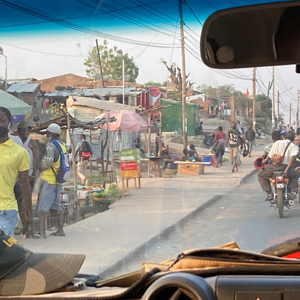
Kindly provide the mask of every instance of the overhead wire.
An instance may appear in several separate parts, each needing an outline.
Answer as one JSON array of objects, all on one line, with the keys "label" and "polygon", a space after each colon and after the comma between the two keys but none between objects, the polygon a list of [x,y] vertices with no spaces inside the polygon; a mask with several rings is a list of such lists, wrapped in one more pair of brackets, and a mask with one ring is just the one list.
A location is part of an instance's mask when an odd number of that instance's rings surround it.
[{"label": "overhead wire", "polygon": [[[111,14],[111,9],[113,9],[113,7],[107,4],[102,4],[101,8],[102,7],[110,9],[107,11],[102,10],[104,9],[100,9],[89,4],[81,0],[76,0],[76,1],[85,5],[95,10],[104,12],[114,17],[117,15],[118,18],[129,23],[139,26],[143,28],[152,30],[169,36],[170,34],[157,29],[150,27],[153,26],[163,29],[169,32],[171,32],[169,30],[162,27],[158,25],[152,23],[145,20],[141,20],[141,19],[135,16],[133,16],[129,13],[124,13],[119,11],[117,12],[112,12]],[[142,23],[137,21],[138,20],[150,24],[151,26]],[[124,7],[123,8],[127,9],[128,8],[122,5]],[[111,3],[115,1],[111,0]]]},{"label": "overhead wire", "polygon": [[[162,13],[158,11],[160,10],[154,9],[154,8],[149,5],[151,4],[146,4],[138,0],[132,1],[134,0],[129,0],[130,2],[135,4],[137,1],[137,3],[141,3],[141,4],[143,8],[143,10],[150,12],[152,14],[153,14],[152,10],[161,14]],[[174,24],[169,21],[165,18],[160,17],[158,20],[159,21],[165,24],[173,26],[176,26],[176,24]],[[165,2],[167,1],[163,1],[161,2]],[[138,13],[140,13],[139,11]],[[155,20],[157,20],[156,18]]]},{"label": "overhead wire", "polygon": [[[41,24],[51,22],[49,21],[38,21],[36,22],[25,23],[6,25],[0,25],[0,28],[7,28],[14,27],[27,26]],[[106,14],[105,12],[100,12],[102,13],[96,13],[88,14],[77,16],[75,16],[61,19],[62,20],[71,20],[76,19],[96,16]],[[143,7],[142,3],[141,5],[137,5],[132,7],[128,7],[129,10],[135,8],[139,7]],[[154,4],[164,2],[169,0],[161,0],[163,1],[158,1],[152,2],[149,4]],[[115,12],[125,10],[123,9],[114,9],[114,10],[110,12]]]},{"label": "overhead wire", "polygon": [[[159,10],[154,8],[151,6],[150,6],[149,2],[148,4],[143,2],[144,1],[138,0],[134,0],[139,3],[140,3],[144,6],[147,7],[152,10],[155,11],[155,12],[160,14],[176,22],[178,22],[178,20],[176,20],[176,19],[172,17],[167,14],[166,14]],[[165,2],[167,2],[166,0]]]},{"label": "overhead wire", "polygon": [[[0,3],[7,6],[12,8],[26,13],[37,17],[42,19],[49,20],[49,21],[60,25],[68,28],[96,36],[100,36],[104,38],[113,40],[130,44],[141,45],[145,46],[148,44],[145,42],[143,42],[136,40],[125,38],[123,38],[109,34],[104,33],[102,32],[84,28],[75,24],[57,19],[53,17],[42,12],[40,12],[35,9],[31,9],[27,6],[28,7],[24,7],[16,4],[13,4],[6,0],[0,0]],[[174,47],[168,44],[163,44],[153,43],[148,47],[164,48],[168,48]],[[181,47],[176,45],[175,47]]]},{"label": "overhead wire", "polygon": [[257,67],[256,70],[257,77],[261,84],[267,89],[266,85],[265,85],[264,81],[263,81],[258,69]]},{"label": "overhead wire", "polygon": [[196,15],[195,13],[190,6],[187,0],[185,2],[186,5],[189,9],[196,19],[200,24],[202,27],[203,25],[203,24]]},{"label": "overhead wire", "polygon": [[[170,30],[166,29],[163,27],[154,23],[147,21],[144,19],[142,19],[127,12],[125,15],[125,17],[129,17],[127,16],[133,17],[133,20],[139,20],[143,22],[147,23],[152,26],[154,26],[161,29],[165,30],[169,32],[171,32]],[[148,18],[152,19],[154,18],[150,16],[139,11],[138,14],[144,16]],[[123,7],[124,8],[126,8],[127,7],[113,0],[110,0],[110,2],[117,4]],[[112,6],[103,3],[102,5],[109,8],[112,8]],[[122,14],[119,12],[116,14]],[[176,25],[170,25],[173,27]],[[122,13],[123,16],[125,14],[123,13]],[[135,11],[134,9],[131,10]],[[157,21],[158,20],[154,19],[155,20]]]},{"label": "overhead wire", "polygon": [[1,44],[16,48],[23,50],[32,52],[42,54],[50,55],[54,56],[69,57],[86,57],[86,55],[78,55],[62,54],[54,53],[41,51],[30,49],[14,45],[3,42],[1,42]]}]

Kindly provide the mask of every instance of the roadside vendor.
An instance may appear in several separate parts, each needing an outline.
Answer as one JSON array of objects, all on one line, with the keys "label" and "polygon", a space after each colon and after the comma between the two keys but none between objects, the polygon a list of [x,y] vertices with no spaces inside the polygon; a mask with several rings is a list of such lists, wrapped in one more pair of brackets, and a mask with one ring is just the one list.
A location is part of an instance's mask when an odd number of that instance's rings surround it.
[{"label": "roadside vendor", "polygon": [[197,161],[198,157],[197,156],[197,160],[195,157],[194,152],[193,150],[189,150],[188,153],[188,159],[193,162]]},{"label": "roadside vendor", "polygon": [[195,145],[193,144],[192,144],[188,147],[190,147],[190,151],[193,153],[193,157],[195,158],[196,161],[198,158],[198,156]]},{"label": "roadside vendor", "polygon": [[189,157],[188,156],[188,150],[187,149],[183,149],[183,154],[180,159],[182,161],[190,161]]}]

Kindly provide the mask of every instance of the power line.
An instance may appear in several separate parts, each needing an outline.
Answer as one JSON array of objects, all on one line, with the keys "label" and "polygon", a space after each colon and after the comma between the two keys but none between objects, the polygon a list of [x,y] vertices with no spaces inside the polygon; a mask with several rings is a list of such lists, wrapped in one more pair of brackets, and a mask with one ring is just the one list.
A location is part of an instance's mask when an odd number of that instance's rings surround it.
[{"label": "power line", "polygon": [[[63,21],[62,21],[44,13],[39,12],[34,9],[29,9],[28,7],[24,7],[16,4],[13,4],[6,0],[0,0],[0,4],[1,3],[6,6],[10,7],[16,10],[21,11],[39,18],[44,19],[68,28],[78,31],[93,35],[94,36],[99,36],[104,38],[113,40],[126,43],[145,46],[147,45],[147,43],[131,39],[123,38],[109,34],[105,34],[105,33],[93,30],[87,29],[69,22]],[[179,45],[174,46],[169,44],[164,44],[152,43],[149,47],[163,48],[180,47]]]},{"label": "power line", "polygon": [[[40,24],[47,23],[50,21],[36,21],[38,22],[22,23],[18,24],[4,25],[0,26],[0,28],[7,28],[25,26],[35,25]],[[77,16],[60,19],[63,20],[70,20],[82,18],[91,17],[95,16],[102,15],[106,14],[106,12],[102,12],[100,13],[96,13],[88,14]],[[137,5],[132,7],[128,7],[128,11],[129,10],[134,8],[143,7],[142,3],[141,5]],[[155,4],[168,1],[169,0],[164,0],[166,1],[156,1],[149,4]],[[113,11],[109,11],[112,12],[110,13],[125,10],[123,9],[115,9]]]},{"label": "power line", "polygon": [[187,0],[185,2],[185,3],[189,9],[196,19],[200,24],[202,27],[203,25],[201,21],[200,21],[194,12],[191,8],[188,2],[187,1]]},{"label": "power line", "polygon": [[[142,4],[137,7],[142,6],[144,10],[149,12],[152,13],[152,10],[156,12],[157,14],[157,12],[163,15],[161,12],[156,9],[152,8],[154,7],[149,7],[151,6],[149,5],[153,3],[147,4],[142,2],[138,0],[137,0],[134,2],[133,0],[128,0],[131,2],[135,4],[135,2],[137,2]],[[166,19],[165,18],[161,18],[158,20],[168,25],[177,26],[179,25],[177,25],[172,23]],[[158,2],[160,3],[165,2],[167,1],[161,1],[163,2]]]},{"label": "power line", "polygon": [[[127,12],[127,13],[120,12],[120,11],[111,13],[111,10],[105,11],[104,11],[86,3],[80,0],[75,0],[95,10],[101,11],[115,17],[114,13],[115,14],[117,14],[117,17],[122,20],[135,25],[139,26],[143,28],[152,30],[169,36],[170,34],[154,28],[150,27],[150,26],[136,21],[136,20],[140,20],[151,25],[151,26],[155,26],[159,28],[163,29],[170,32],[168,29],[164,29],[163,27],[154,24],[141,19],[135,16],[133,16]],[[101,6],[109,9],[113,9],[113,7],[109,5],[105,4],[101,4],[103,5]],[[125,10],[129,9],[128,8],[122,5]],[[115,2],[113,1],[111,0],[111,2]],[[120,17],[120,15],[122,16],[124,17]]]},{"label": "power line", "polygon": [[184,24],[186,28],[185,33],[187,30],[187,29],[194,33],[197,37],[198,38],[200,38],[200,34],[198,34],[185,23],[186,24]]},{"label": "power line", "polygon": [[265,88],[267,89],[266,85],[264,83],[260,74],[258,70],[258,67],[257,70],[258,79]]},{"label": "power line", "polygon": [[216,6],[209,1],[205,0],[206,4],[207,3],[217,11],[219,10]]},{"label": "power line", "polygon": [[166,17],[167,17],[172,20],[176,22],[178,22],[178,20],[174,19],[176,18],[171,17],[168,15],[156,9],[151,6],[150,5],[150,4],[145,3],[139,0],[134,0],[139,3],[140,3],[144,6],[148,7],[149,8],[157,13],[158,13]]},{"label": "power line", "polygon": [[[132,15],[127,12],[125,15],[126,17],[130,16],[134,18],[133,20],[138,20],[143,21],[151,25],[161,29],[165,30],[169,32],[171,32],[170,30],[166,29],[165,28],[155,24],[139,18],[140,17],[134,16]],[[145,16],[148,18],[153,19],[156,21],[158,21],[157,20],[150,16],[139,11],[138,14]],[[121,6],[122,7],[126,9],[127,7],[121,4],[120,4],[113,0],[110,0],[110,2],[114,3]],[[112,8],[112,6],[105,4],[101,4],[104,6],[109,7],[107,8]],[[161,33],[165,34],[167,33],[163,33],[161,30]],[[174,25],[170,25],[173,27],[174,27]],[[120,12],[117,13],[120,14],[121,14]],[[124,15],[124,13],[123,12],[122,15]],[[133,9],[132,9],[133,11],[135,10]],[[150,29],[152,28],[150,27],[149,27]]]},{"label": "power line", "polygon": [[51,55],[55,56],[70,57],[85,57],[87,56],[81,55],[71,55],[63,54],[51,53],[40,51],[24,48],[19,46],[13,45],[6,43],[2,42],[0,43],[11,47],[12,47],[20,49],[27,51],[33,52],[41,54]]}]

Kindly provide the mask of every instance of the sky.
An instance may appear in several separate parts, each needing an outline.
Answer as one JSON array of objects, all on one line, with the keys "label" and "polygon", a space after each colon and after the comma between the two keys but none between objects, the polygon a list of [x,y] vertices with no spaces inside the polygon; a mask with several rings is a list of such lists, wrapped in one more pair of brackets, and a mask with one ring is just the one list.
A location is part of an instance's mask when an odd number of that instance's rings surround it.
[{"label": "sky", "polygon": [[[110,46],[116,46],[133,58],[139,69],[138,83],[144,83],[148,81],[162,82],[168,79],[169,74],[162,60],[181,66],[181,56],[178,21],[178,0],[131,0],[124,2],[120,0],[65,0],[39,1],[31,0],[29,5],[21,1],[0,1],[0,43],[7,57],[8,79],[16,79],[33,78],[42,79],[69,73],[86,76],[84,62],[89,52],[95,45],[95,38],[101,44],[104,38],[108,40]],[[238,4],[255,4],[261,1],[213,0],[187,0],[183,6],[183,13],[186,48],[186,70],[195,87],[202,84],[217,86],[227,84],[233,84],[239,91],[252,93],[252,69],[225,70],[214,70],[204,65],[200,58],[200,36],[203,22],[207,16],[217,10],[234,6]],[[275,91],[280,90],[280,112],[284,112],[286,123],[289,123],[288,105],[292,102],[292,123],[295,119],[297,92],[300,87],[299,81],[300,75],[295,73],[295,66],[279,66],[275,68]],[[266,93],[268,84],[271,79],[271,67],[262,67],[258,69],[258,77],[257,93]],[[4,78],[4,57],[0,55],[0,76]]]}]

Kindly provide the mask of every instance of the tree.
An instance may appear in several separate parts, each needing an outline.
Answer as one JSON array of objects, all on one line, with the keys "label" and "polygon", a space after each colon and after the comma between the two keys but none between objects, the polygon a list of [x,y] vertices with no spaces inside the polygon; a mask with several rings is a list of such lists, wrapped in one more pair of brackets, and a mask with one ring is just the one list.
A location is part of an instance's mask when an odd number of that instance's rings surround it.
[{"label": "tree", "polygon": [[267,96],[263,94],[260,94],[255,97],[257,103],[260,104],[261,109],[270,119],[272,116],[272,100]]},{"label": "tree", "polygon": [[208,86],[210,85],[204,85],[204,84],[197,87],[197,90],[205,94],[209,97],[223,99],[228,101],[227,103],[227,107],[230,107],[230,96],[234,96],[235,98],[235,106],[236,110],[242,110],[245,114],[247,106],[248,108],[252,107],[252,99],[247,98],[241,91],[236,90],[234,85],[232,84],[228,84],[216,87]]},{"label": "tree", "polygon": [[[124,59],[125,71],[125,81],[131,82],[135,82],[136,78],[137,78],[139,73],[139,69],[136,65],[132,56],[131,59],[126,52],[123,56],[119,57],[117,53],[118,48],[115,45],[112,49],[108,47],[108,42],[104,39],[103,44],[98,46],[100,55],[103,74],[104,79],[120,81],[122,80],[122,59]],[[87,68],[86,73],[89,78],[96,79],[101,79],[100,70],[97,49],[96,45],[89,54],[87,58],[85,59],[84,64]],[[127,80],[126,75],[129,75]]]},{"label": "tree", "polygon": [[[170,79],[175,85],[177,91],[181,93],[182,89],[182,80],[181,69],[177,66],[174,64],[173,64],[169,67],[167,64],[167,62],[163,60],[162,62],[163,62],[170,73]],[[187,79],[189,76],[189,74],[185,76],[186,84],[186,90],[190,90],[194,83]]]}]

